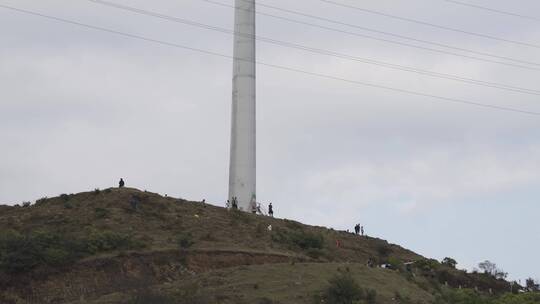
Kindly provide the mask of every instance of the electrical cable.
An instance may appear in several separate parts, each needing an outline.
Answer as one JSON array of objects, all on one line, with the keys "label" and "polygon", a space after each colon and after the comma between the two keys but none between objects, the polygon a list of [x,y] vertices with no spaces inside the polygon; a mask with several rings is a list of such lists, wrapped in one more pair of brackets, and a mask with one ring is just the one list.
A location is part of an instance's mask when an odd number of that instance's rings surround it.
[{"label": "electrical cable", "polygon": [[257,35],[252,35],[222,28],[182,18],[174,17],[150,11],[128,6],[118,4],[102,0],[87,0],[89,1],[98,4],[135,13],[158,18],[191,26],[193,26],[232,35],[239,35],[250,38],[252,37],[259,41],[261,41],[284,47],[298,49],[305,51],[352,61],[360,62],[366,64],[374,65],[397,70],[405,71],[433,77],[446,79],[476,85],[500,89],[515,92],[540,96],[540,91],[536,90],[518,87],[497,83],[468,78],[460,76],[424,70],[416,68],[379,61],[335,52],[327,50],[314,48],[303,45],[286,42]]},{"label": "electrical cable", "polygon": [[540,18],[511,12],[492,8],[473,4],[465,2],[453,0],[441,0],[448,2],[464,6],[472,7],[478,9],[485,10],[501,14],[517,17],[536,21],[540,21]]},{"label": "electrical cable", "polygon": [[[489,57],[512,61],[520,63],[540,66],[540,63],[534,62],[486,53],[449,45],[411,37],[384,31],[378,30],[336,20],[304,13],[297,11],[271,5],[264,4],[259,1],[256,6],[269,8],[287,13],[335,24],[393,37],[451,49]],[[256,11],[257,14],[290,22],[323,29],[373,40],[381,41],[398,45],[416,48],[434,52],[466,58],[474,60],[515,67],[525,69],[530,69],[526,66],[520,65],[466,55],[406,43],[393,40],[381,38],[320,25],[289,18],[266,13],[264,12]],[[199,0],[212,4],[225,7],[229,7],[235,9],[235,6],[222,3],[211,0]],[[250,11],[249,9],[236,8],[241,10]],[[239,0],[244,2],[247,0]]]},{"label": "electrical cable", "polygon": [[525,46],[540,49],[540,45],[503,38],[498,37],[490,35],[472,32],[454,28],[435,24],[431,23],[410,18],[403,17],[389,14],[373,10],[367,9],[330,0],[317,0],[326,3],[367,13],[386,17],[399,20],[431,27],[445,30],[465,34],[480,37],[493,40]]},{"label": "electrical cable", "polygon": [[[344,78],[321,73],[311,72],[295,68],[288,67],[280,65],[271,64],[259,61],[255,61],[256,64],[281,70],[293,72],[325,79],[329,79],[344,82],[361,86],[381,89],[416,96],[427,97],[434,101],[468,105],[480,108],[487,108],[501,111],[512,112],[535,116],[540,116],[540,112],[537,112],[483,103],[461,99],[448,97],[398,88]],[[188,50],[214,56],[236,60],[242,60],[252,62],[254,59],[246,59],[206,50],[179,44],[155,39],[92,25],[27,10],[0,4],[0,7],[6,9],[55,21],[74,25],[130,38],[154,43],[167,46]]]}]

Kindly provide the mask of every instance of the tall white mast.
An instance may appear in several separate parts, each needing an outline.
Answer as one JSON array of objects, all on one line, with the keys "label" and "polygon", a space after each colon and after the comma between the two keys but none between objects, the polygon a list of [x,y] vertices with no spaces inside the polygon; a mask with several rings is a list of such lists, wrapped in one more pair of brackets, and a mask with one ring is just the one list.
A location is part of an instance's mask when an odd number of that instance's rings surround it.
[{"label": "tall white mast", "polygon": [[234,48],[233,79],[231,148],[230,155],[229,190],[229,198],[231,202],[236,198],[239,209],[250,212],[256,201],[256,65],[255,61],[256,55],[256,49],[255,36],[256,32],[255,15],[255,0],[235,0],[235,25]]}]

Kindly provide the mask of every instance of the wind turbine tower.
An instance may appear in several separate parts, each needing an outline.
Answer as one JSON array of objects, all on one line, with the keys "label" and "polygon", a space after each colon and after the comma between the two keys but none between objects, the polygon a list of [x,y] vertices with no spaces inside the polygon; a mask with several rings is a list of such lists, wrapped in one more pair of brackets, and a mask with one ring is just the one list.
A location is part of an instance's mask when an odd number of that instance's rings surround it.
[{"label": "wind turbine tower", "polygon": [[250,212],[256,203],[256,45],[255,0],[235,0],[235,25],[233,71],[232,114],[232,123],[229,179],[229,199],[231,203],[235,198],[240,210]]}]

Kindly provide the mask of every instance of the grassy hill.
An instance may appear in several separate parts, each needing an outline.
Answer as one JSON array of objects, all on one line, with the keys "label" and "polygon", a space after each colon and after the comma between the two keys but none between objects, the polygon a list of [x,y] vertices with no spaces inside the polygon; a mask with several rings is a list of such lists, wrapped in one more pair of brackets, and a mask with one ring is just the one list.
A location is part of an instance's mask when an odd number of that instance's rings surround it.
[{"label": "grassy hill", "polygon": [[[456,297],[471,297],[493,301],[500,299],[510,287],[509,283],[484,274],[468,274],[424,257],[380,239],[363,237],[322,227],[307,226],[297,222],[247,214],[197,202],[192,202],[127,188],[88,192],[41,199],[29,207],[0,207],[0,303],[289,303],[330,303],[331,286],[343,289],[356,289],[360,303],[456,303]],[[375,265],[390,264],[391,269],[367,266],[369,260]],[[139,202],[136,209],[132,205],[133,197]]]}]

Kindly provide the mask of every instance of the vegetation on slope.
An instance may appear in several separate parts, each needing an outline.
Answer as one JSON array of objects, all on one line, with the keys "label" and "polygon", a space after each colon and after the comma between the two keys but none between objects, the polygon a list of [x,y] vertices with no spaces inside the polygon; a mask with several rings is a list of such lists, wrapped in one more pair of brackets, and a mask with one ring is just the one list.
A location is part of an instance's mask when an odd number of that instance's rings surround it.
[{"label": "vegetation on slope", "polygon": [[[514,295],[505,293],[509,288],[509,283],[488,273],[468,273],[455,269],[455,261],[449,258],[439,263],[382,240],[319,227],[306,226],[293,221],[276,219],[228,210],[198,202],[191,202],[132,189],[97,190],[89,192],[41,199],[34,205],[26,207],[0,207],[0,303],[193,303],[336,303],[502,303],[538,303],[536,294]],[[387,269],[367,265],[388,264]],[[134,197],[138,203],[135,209],[132,202]]]}]

